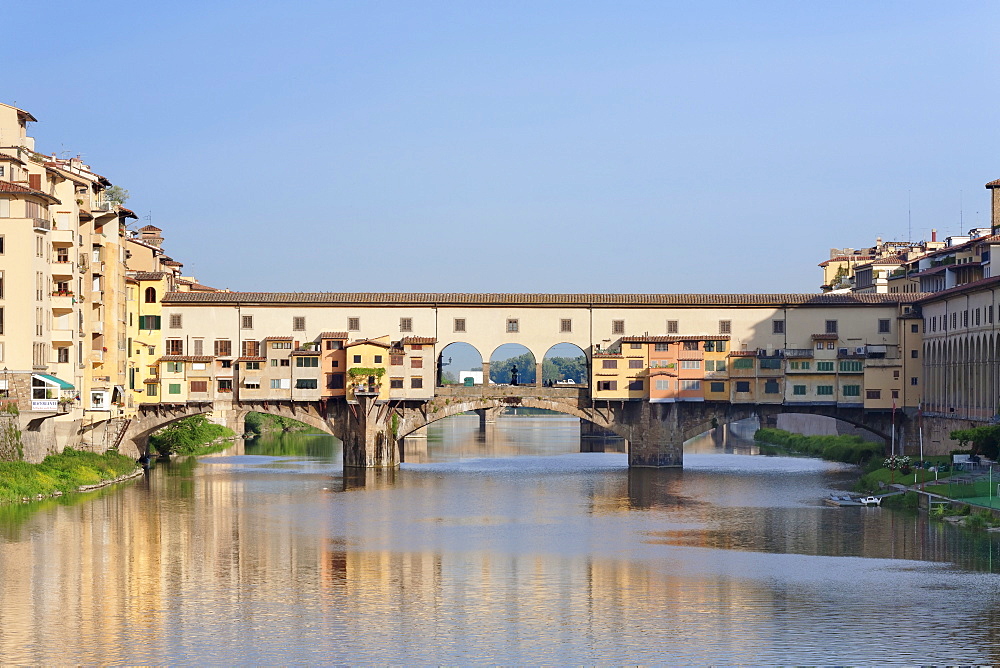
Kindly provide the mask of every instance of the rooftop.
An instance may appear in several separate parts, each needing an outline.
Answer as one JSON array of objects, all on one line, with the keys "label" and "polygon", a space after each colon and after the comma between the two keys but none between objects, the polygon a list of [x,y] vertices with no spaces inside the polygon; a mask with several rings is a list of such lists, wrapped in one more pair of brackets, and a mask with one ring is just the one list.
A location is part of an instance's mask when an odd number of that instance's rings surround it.
[{"label": "rooftop", "polygon": [[569,294],[547,293],[317,293],[223,292],[213,293],[171,292],[164,296],[163,303],[208,305],[221,304],[329,305],[334,306],[371,304],[386,305],[456,305],[479,306],[509,305],[524,306],[575,306],[584,308],[593,306],[638,307],[660,306],[695,307],[769,306],[774,307],[799,306],[864,305],[892,305],[902,303],[911,303],[925,296],[920,294],[849,293],[759,294]]}]

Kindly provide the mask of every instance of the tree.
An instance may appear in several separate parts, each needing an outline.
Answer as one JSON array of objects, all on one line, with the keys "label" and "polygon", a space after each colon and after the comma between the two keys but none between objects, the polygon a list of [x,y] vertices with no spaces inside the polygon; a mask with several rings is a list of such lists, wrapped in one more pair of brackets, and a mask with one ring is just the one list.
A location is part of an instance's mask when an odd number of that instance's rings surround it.
[{"label": "tree", "polygon": [[984,426],[967,429],[952,431],[949,436],[954,440],[958,440],[961,447],[966,448],[971,443],[972,450],[971,454],[980,454],[995,460],[1000,452],[1000,426]]},{"label": "tree", "polygon": [[130,196],[128,190],[116,185],[114,185],[104,190],[104,197],[105,201],[121,206],[128,200]]}]

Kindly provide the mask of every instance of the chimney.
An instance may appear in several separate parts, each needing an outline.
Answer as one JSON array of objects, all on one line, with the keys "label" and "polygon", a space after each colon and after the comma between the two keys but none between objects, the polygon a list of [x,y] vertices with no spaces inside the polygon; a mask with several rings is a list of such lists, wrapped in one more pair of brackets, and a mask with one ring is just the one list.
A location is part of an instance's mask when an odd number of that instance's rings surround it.
[{"label": "chimney", "polygon": [[991,225],[993,233],[1000,231],[1000,180],[996,180],[989,183],[984,186],[991,191],[991,204],[992,210],[991,221]]},{"label": "chimney", "polygon": [[931,241],[936,243],[937,239],[937,230],[932,228],[931,233]]}]

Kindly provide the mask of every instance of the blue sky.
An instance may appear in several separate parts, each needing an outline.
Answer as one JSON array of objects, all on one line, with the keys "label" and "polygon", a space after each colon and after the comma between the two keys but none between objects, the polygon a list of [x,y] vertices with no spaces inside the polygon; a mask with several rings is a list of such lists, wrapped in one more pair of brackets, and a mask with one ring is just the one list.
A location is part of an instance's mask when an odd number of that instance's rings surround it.
[{"label": "blue sky", "polygon": [[996,113],[1000,91],[994,80],[1000,6],[993,3],[872,2],[386,2],[12,3],[3,13],[26,46],[7,62],[0,100],[29,110],[41,121],[30,128],[41,151],[83,156],[98,171],[132,192],[128,206],[165,231],[168,251],[205,284],[238,290],[500,292],[813,292],[822,281],[817,265],[832,247],[871,245],[875,237],[905,238],[909,197],[914,238],[957,233],[990,219],[986,183],[1000,176]]}]

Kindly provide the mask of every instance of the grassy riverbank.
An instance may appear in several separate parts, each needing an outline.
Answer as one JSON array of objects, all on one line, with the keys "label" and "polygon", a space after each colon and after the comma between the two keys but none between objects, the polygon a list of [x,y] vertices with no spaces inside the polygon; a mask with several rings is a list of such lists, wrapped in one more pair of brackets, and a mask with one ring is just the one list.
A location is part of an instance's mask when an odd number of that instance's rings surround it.
[{"label": "grassy riverbank", "polygon": [[24,499],[76,491],[81,487],[100,484],[133,473],[137,467],[133,459],[114,453],[100,455],[67,448],[64,452],[48,456],[41,464],[31,464],[24,462],[0,462],[0,503],[11,503],[20,502]]},{"label": "grassy riverbank", "polygon": [[807,436],[771,428],[763,428],[756,431],[753,439],[763,448],[769,447],[794,454],[803,454],[828,460],[854,464],[863,464],[875,458],[880,458],[884,452],[884,445],[864,440],[857,436],[837,435]]}]

